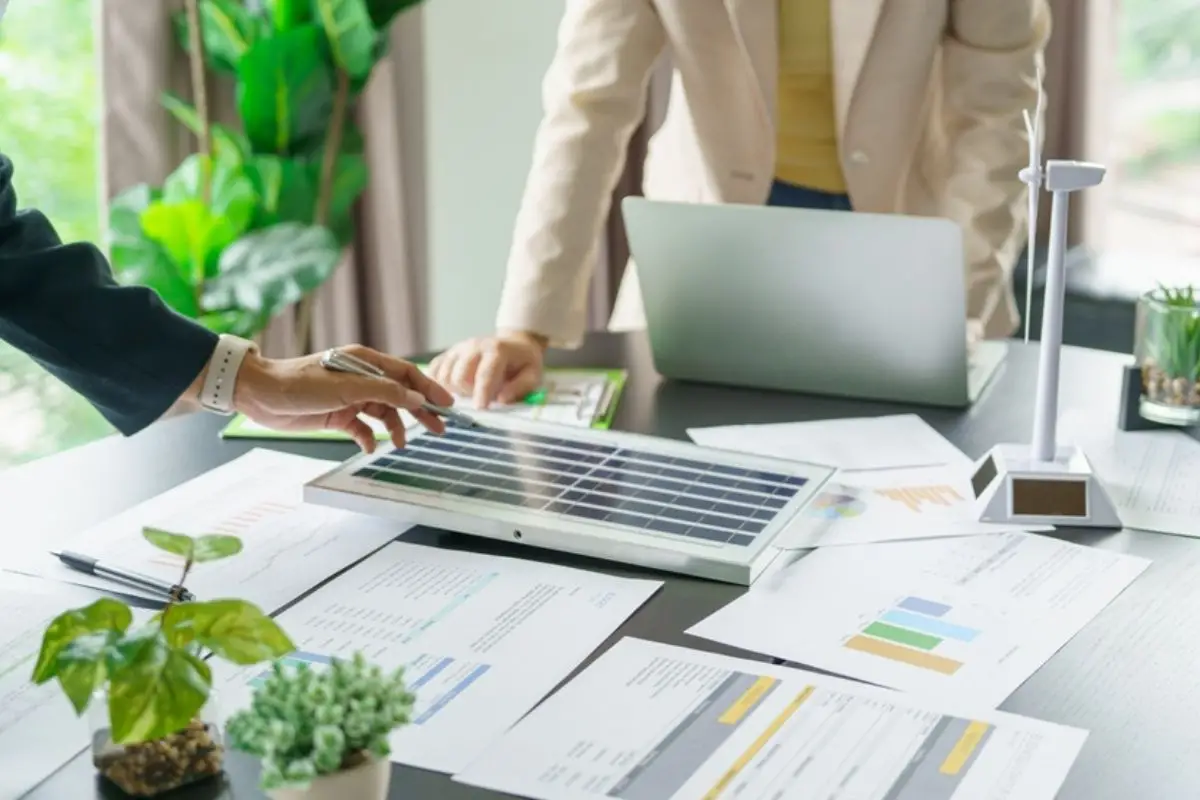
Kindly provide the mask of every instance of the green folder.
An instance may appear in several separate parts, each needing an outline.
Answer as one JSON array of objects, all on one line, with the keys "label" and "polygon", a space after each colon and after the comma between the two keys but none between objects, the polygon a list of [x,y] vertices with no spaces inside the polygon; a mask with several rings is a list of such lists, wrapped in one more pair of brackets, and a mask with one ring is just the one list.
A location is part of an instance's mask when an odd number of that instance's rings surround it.
[{"label": "green folder", "polygon": [[[275,431],[258,425],[239,414],[235,416],[228,426],[221,433],[222,438],[235,439],[280,440],[349,441],[349,437],[343,432],[328,430],[298,431]],[[618,369],[547,369],[549,376],[558,373],[581,373],[606,376],[609,387],[607,405],[590,427],[594,429],[609,429],[627,378],[627,371]],[[546,402],[546,395],[543,389],[528,395],[524,402],[534,405]],[[387,440],[387,433],[378,433],[376,439]],[[469,414],[471,409],[463,409]]]}]

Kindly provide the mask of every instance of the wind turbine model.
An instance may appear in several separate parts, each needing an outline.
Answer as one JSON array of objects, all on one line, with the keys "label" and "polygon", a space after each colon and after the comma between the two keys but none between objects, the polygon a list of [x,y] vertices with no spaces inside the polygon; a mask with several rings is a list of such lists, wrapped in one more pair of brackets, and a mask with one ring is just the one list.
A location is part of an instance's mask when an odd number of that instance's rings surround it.
[{"label": "wind turbine model", "polygon": [[[1038,72],[1038,102],[1032,119],[1025,113],[1030,153],[1029,165],[1020,171],[1020,179],[1027,184],[1029,195],[1029,248],[1026,261],[1032,265],[1039,193],[1043,187],[1052,194],[1051,221],[1046,283],[1043,294],[1043,314],[1032,440],[1031,444],[998,444],[975,464],[972,480],[977,520],[997,523],[1118,528],[1122,526],[1112,502],[1081,449],[1074,446],[1059,446],[1056,439],[1060,361],[1065,293],[1064,265],[1070,193],[1100,185],[1107,169],[1100,164],[1063,160],[1041,161],[1041,122],[1044,100],[1040,70]],[[1030,305],[1026,304],[1026,341]],[[1032,269],[1028,267],[1027,286],[1031,286]],[[1032,298],[1031,289],[1027,289],[1027,300]]]}]

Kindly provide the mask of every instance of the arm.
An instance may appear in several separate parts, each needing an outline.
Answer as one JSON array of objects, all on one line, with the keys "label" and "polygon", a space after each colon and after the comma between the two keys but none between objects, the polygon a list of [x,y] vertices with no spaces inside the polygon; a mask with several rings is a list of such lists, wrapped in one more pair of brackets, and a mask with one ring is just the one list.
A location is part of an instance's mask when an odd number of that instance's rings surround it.
[{"label": "arm", "polygon": [[216,335],[169,309],[150,288],[117,286],[102,254],[93,244],[62,244],[49,221],[38,211],[17,212],[17,198],[12,186],[13,164],[0,154],[0,338],[35,358],[41,365],[93,404],[115,427],[128,436],[170,411],[195,407],[204,372],[217,340]]},{"label": "arm", "polygon": [[968,315],[988,338],[1004,338],[1012,334],[1011,323],[1011,273],[1018,251],[1024,242],[1028,223],[1024,187],[1017,175],[1028,162],[1028,143],[1021,113],[1036,106],[1036,73],[1050,30],[1050,12],[1046,0],[953,0],[943,62],[946,124],[950,139],[950,176],[943,202],[943,214],[964,228],[967,269]]},{"label": "arm", "polygon": [[543,84],[544,116],[537,133],[530,173],[518,217],[496,324],[501,331],[527,331],[556,346],[577,347],[584,333],[588,283],[595,250],[633,132],[644,116],[647,89],[652,69],[665,44],[665,35],[651,0],[568,0],[559,30],[557,50]]}]

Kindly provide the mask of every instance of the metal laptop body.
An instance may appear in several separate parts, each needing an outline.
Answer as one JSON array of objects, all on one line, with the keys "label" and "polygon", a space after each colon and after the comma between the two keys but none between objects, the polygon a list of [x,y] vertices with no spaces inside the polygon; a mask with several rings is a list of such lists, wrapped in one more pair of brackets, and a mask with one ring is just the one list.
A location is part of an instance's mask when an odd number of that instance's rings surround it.
[{"label": "metal laptop body", "polygon": [[950,407],[970,406],[1000,366],[1007,350],[1003,342],[981,342],[968,360],[962,234],[957,224],[945,219],[760,206],[675,203],[627,197],[623,202],[624,222],[641,289],[656,371],[667,378]]}]

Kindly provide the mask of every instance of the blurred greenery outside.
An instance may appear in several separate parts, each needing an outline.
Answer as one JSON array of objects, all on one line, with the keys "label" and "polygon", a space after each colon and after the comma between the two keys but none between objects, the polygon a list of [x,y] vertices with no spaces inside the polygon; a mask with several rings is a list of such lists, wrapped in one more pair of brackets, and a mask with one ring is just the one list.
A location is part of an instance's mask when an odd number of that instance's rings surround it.
[{"label": "blurred greenery outside", "polygon": [[[54,222],[63,240],[100,242],[101,232],[96,136],[100,113],[93,30],[93,0],[12,0],[0,28],[0,149],[17,164],[16,185],[22,206],[39,208]],[[1117,171],[1127,178],[1149,179],[1189,162],[1200,166],[1200,5],[1196,0],[1114,0],[1119,5],[1118,88],[1117,115],[1129,119],[1127,103],[1137,105],[1137,97],[1150,94],[1156,97],[1138,110]],[[109,435],[112,430],[89,405],[15,350],[0,344],[0,469]]]}]

